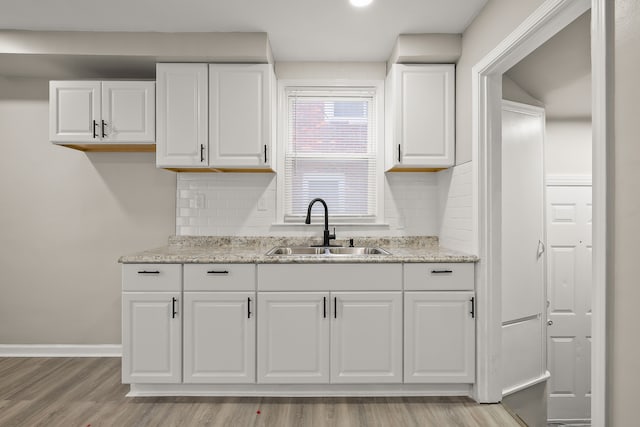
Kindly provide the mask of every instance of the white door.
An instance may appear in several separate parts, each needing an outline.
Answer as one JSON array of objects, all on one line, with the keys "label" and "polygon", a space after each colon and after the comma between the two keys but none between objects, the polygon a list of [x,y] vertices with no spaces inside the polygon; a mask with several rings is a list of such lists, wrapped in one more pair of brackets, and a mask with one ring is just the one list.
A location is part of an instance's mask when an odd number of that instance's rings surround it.
[{"label": "white door", "polygon": [[123,297],[123,325],[122,338],[123,346],[122,369],[122,383],[181,383],[182,364],[181,355],[181,323],[180,292],[124,292]]},{"label": "white door", "polygon": [[332,299],[331,348],[331,383],[402,383],[402,292],[334,292],[330,294]]},{"label": "white door", "polygon": [[210,165],[214,167],[248,168],[255,167],[267,168],[272,161],[271,144],[273,124],[271,119],[272,113],[273,72],[270,64],[210,64],[209,69],[209,85],[210,115],[209,119]]},{"label": "white door", "polygon": [[405,336],[404,341],[404,382],[409,383],[473,383],[475,379],[475,328],[473,292],[405,292],[404,301]]},{"label": "white door", "polygon": [[330,308],[329,293],[323,292],[260,292],[258,296],[258,349],[257,353],[258,383],[329,383],[329,312]]},{"label": "white door", "polygon": [[104,81],[102,85],[102,119],[100,125],[101,136],[108,142],[155,142],[155,82],[133,81]]},{"label": "white door", "polygon": [[503,394],[507,394],[527,383],[542,379],[546,376],[544,327],[546,308],[544,266],[544,198],[543,153],[545,115],[543,109],[523,104],[504,101],[502,113],[502,175],[501,179],[502,215],[501,243],[502,337]]},{"label": "white door", "polygon": [[49,95],[49,112],[50,140],[54,142],[97,142],[101,141],[100,132],[101,83],[97,81],[51,81]]},{"label": "white door", "polygon": [[208,71],[207,64],[192,64],[156,64],[156,118],[157,122],[156,161],[158,167],[177,168],[184,167],[191,168],[208,167]]},{"label": "white door", "polygon": [[547,186],[548,290],[549,307],[548,312],[549,324],[547,328],[548,342],[548,363],[551,376],[549,383],[548,418],[552,420],[590,420],[590,408],[591,386],[590,382],[591,348],[592,226],[592,186]]},{"label": "white door", "polygon": [[184,383],[253,383],[255,379],[255,292],[184,292],[184,322],[183,337]]}]

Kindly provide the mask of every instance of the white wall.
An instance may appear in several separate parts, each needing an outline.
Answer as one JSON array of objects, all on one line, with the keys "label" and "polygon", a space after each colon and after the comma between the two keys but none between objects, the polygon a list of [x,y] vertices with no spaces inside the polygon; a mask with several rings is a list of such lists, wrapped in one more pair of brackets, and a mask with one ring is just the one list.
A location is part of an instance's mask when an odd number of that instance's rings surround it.
[{"label": "white wall", "polygon": [[544,104],[540,101],[532,96],[528,93],[512,79],[508,75],[504,74],[502,80],[502,99],[522,103],[535,106],[544,107]]},{"label": "white wall", "polygon": [[471,160],[471,143],[472,139],[471,130],[471,106],[472,100],[471,71],[472,67],[494,48],[527,18],[545,0],[489,0],[487,4],[464,32],[462,43],[462,54],[456,68],[456,164],[461,164]]},{"label": "white wall", "polygon": [[612,154],[612,163],[609,170],[611,203],[609,220],[612,243],[609,256],[610,280],[608,284],[607,340],[608,344],[608,408],[607,425],[613,427],[638,425],[637,392],[640,368],[640,345],[637,322],[640,287],[638,283],[638,244],[640,240],[640,193],[638,189],[640,181],[640,122],[638,104],[640,97],[640,86],[638,82],[638,71],[640,67],[640,3],[636,0],[615,0],[615,69],[613,90],[615,114],[614,124],[615,140]]},{"label": "white wall", "polygon": [[152,153],[97,153],[91,154],[52,145],[48,140],[48,82],[41,80],[0,79],[0,139],[3,151],[0,157],[0,242],[0,284],[2,291],[0,302],[0,344],[120,344],[120,302],[121,284],[118,257],[131,252],[163,244],[174,229],[175,209],[175,177],[173,173],[156,170]]},{"label": "white wall", "polygon": [[590,120],[547,120],[546,125],[545,148],[545,171],[546,175],[592,175],[592,129]]},{"label": "white wall", "polygon": [[[180,173],[178,177],[177,190],[176,235],[235,235],[252,236],[269,235],[314,236],[321,235],[322,223],[307,225],[281,225],[282,219],[276,218],[276,174],[253,174],[231,173],[218,174]],[[384,202],[385,204],[385,226],[349,226],[330,223],[331,227],[335,226],[339,236],[371,236],[438,235],[440,223],[438,177],[433,173],[386,173],[385,178]]]}]

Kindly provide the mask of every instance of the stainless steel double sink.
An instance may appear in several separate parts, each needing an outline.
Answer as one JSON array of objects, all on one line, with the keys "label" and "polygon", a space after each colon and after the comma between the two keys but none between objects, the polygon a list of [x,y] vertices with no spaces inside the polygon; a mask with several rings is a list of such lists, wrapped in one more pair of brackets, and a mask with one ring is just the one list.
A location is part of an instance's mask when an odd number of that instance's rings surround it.
[{"label": "stainless steel double sink", "polygon": [[390,255],[392,254],[383,248],[375,247],[327,247],[299,246],[297,247],[275,247],[266,253],[267,256],[303,256],[308,255],[335,256],[344,255],[355,256],[378,255]]}]

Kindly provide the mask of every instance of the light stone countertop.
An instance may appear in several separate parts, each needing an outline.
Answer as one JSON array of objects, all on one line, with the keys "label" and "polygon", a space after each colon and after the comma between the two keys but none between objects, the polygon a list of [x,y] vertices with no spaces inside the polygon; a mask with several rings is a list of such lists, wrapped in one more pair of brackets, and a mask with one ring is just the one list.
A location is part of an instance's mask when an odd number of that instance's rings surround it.
[{"label": "light stone countertop", "polygon": [[[274,237],[270,236],[260,237],[204,236],[171,236],[168,245],[120,257],[119,263],[215,263],[219,264],[232,263],[415,263],[424,262],[445,263],[478,262],[477,256],[446,249],[439,246],[437,237],[421,236],[377,238],[367,237],[354,238],[354,246],[380,247],[389,251],[392,255],[330,255],[285,255],[268,256],[264,254],[273,247],[284,246],[306,246],[319,243],[308,238]],[[339,239],[331,244],[348,246],[350,241]]]}]

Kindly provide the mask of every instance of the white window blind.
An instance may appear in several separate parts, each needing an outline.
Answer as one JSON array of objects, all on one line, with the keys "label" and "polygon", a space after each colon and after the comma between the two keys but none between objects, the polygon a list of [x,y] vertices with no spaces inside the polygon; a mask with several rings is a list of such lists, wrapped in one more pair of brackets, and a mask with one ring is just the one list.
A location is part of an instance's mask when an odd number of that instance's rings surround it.
[{"label": "white window blind", "polygon": [[[287,136],[285,146],[285,166],[284,207],[285,221],[297,221],[306,216],[308,204],[314,198],[319,197],[326,200],[332,220],[371,222],[376,220],[377,206],[376,169],[377,147],[375,99],[375,88],[287,88]],[[313,211],[314,215],[324,215],[321,206]]]}]

